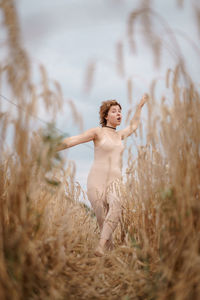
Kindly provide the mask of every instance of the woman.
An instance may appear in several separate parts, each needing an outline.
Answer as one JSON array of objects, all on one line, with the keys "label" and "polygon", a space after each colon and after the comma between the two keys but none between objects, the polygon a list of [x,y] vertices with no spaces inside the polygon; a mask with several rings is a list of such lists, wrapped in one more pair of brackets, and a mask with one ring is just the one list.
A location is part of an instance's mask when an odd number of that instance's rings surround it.
[{"label": "woman", "polygon": [[144,95],[139,104],[129,126],[116,132],[116,127],[120,125],[122,119],[121,106],[116,100],[110,100],[102,102],[99,113],[100,115],[100,123],[102,127],[92,128],[81,134],[64,139],[61,144],[57,147],[56,152],[85,142],[94,141],[94,162],[89,173],[87,183],[87,190],[88,198],[95,213],[100,230],[100,240],[95,252],[96,256],[102,256],[106,248],[111,248],[112,244],[112,235],[119,221],[121,212],[121,208],[119,190],[119,186],[121,178],[121,160],[124,147],[121,141],[130,135],[137,129],[140,119],[141,110],[147,99],[147,95]]}]

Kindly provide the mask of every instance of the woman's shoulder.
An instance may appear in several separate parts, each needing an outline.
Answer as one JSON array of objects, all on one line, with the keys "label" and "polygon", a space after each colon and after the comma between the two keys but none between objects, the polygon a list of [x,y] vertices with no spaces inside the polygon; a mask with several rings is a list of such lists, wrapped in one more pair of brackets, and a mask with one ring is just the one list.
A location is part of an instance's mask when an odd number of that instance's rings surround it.
[{"label": "woman's shoulder", "polygon": [[97,127],[93,128],[93,129],[97,137],[99,137],[102,133],[102,128],[100,127]]},{"label": "woman's shoulder", "polygon": [[90,134],[92,134],[94,136],[99,136],[101,133],[101,128],[99,127],[96,127],[88,129],[85,133]]},{"label": "woman's shoulder", "polygon": [[96,139],[101,139],[103,134],[103,130],[102,127],[97,127],[90,129],[92,130],[94,134]]}]

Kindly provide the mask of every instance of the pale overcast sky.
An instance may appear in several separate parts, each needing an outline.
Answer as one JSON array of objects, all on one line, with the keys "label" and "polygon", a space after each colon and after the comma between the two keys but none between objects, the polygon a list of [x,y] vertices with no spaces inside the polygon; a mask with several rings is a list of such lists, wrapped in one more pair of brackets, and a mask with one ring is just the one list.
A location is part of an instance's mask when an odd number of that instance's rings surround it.
[{"label": "pale overcast sky", "polygon": [[[155,20],[156,30],[165,45],[166,50],[162,51],[161,66],[158,70],[154,66],[152,52],[143,41],[140,23],[137,24],[135,34],[137,45],[137,51],[134,55],[130,52],[127,34],[127,22],[129,14],[136,9],[141,1],[129,0],[41,0],[16,0],[20,19],[23,43],[34,65],[44,64],[51,79],[57,80],[61,85],[65,99],[72,99],[83,118],[85,130],[89,128],[98,126],[99,122],[98,112],[101,101],[116,98],[122,105],[124,114],[128,110],[127,89],[126,79],[133,77],[133,107],[138,102],[143,93],[148,92],[149,86],[153,79],[160,77],[162,81],[168,68],[174,68],[176,61],[175,48],[171,39],[158,21]],[[196,42],[198,38],[192,5],[196,1],[184,1],[183,9],[177,8],[177,1],[173,0],[163,1],[158,0],[152,2],[156,11],[160,14],[174,31],[184,57],[192,59],[188,67],[198,81],[199,69],[196,62],[198,58],[191,46],[178,32],[180,31]],[[85,190],[87,177],[93,158],[93,151],[82,144],[68,150],[63,151],[62,155],[66,155],[70,159],[75,160],[77,165],[77,179]],[[57,127],[71,135],[79,134],[79,128],[72,123],[71,114],[69,108],[65,107],[64,111],[57,116]],[[119,41],[123,42],[124,48],[125,75],[123,79],[116,71],[116,46]],[[89,94],[84,93],[84,82],[87,66],[92,61],[96,61],[96,68],[93,85]],[[160,94],[165,93],[164,84],[160,83]],[[40,117],[47,120],[48,116],[42,111]],[[142,117],[144,122],[146,112],[144,111]],[[123,128],[124,122],[120,127]]]}]

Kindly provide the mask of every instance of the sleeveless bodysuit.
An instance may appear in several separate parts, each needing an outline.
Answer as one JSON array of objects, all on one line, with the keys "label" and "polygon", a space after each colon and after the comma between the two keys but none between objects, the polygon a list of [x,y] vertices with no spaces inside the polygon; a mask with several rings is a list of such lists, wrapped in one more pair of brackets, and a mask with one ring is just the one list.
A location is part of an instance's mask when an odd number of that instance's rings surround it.
[{"label": "sleeveless bodysuit", "polygon": [[121,179],[122,154],[124,149],[124,147],[121,140],[115,141],[105,132],[103,138],[98,146],[94,146],[94,161],[88,176],[87,185],[87,190],[88,198],[95,213],[100,229],[101,233],[101,237],[107,240],[111,240],[111,236],[117,225],[120,217],[121,210],[121,206],[120,202],[119,195],[118,185]]}]

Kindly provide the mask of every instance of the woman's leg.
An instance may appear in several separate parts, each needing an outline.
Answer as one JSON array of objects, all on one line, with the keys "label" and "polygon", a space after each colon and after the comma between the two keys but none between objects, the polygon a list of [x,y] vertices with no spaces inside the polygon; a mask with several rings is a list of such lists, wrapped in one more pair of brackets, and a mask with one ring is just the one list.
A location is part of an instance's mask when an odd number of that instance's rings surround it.
[{"label": "woman's leg", "polygon": [[119,197],[116,192],[112,191],[114,192],[109,192],[107,195],[107,201],[109,206],[107,215],[106,216],[103,225],[101,233],[100,240],[98,248],[99,249],[103,252],[104,248],[107,247],[111,246],[112,242],[112,234],[116,228],[119,222],[121,214],[121,205]]},{"label": "woman's leg", "polygon": [[100,230],[100,239],[98,247],[96,249],[95,254],[101,257],[104,253],[105,248],[110,249],[112,249],[113,244],[112,241],[112,234],[116,228],[118,224],[120,217],[121,213],[121,209],[120,198],[118,194],[115,189],[111,189],[106,192],[108,193],[103,193],[100,195],[97,191],[97,190],[92,189],[88,189],[88,198],[95,213]]},{"label": "woman's leg", "polygon": [[97,222],[99,226],[100,230],[100,232],[102,231],[103,223],[104,223],[107,212],[107,208],[105,204],[105,196],[99,194],[96,190],[92,189],[90,189],[87,194],[88,194],[88,198],[91,204],[93,210],[97,219]]}]

